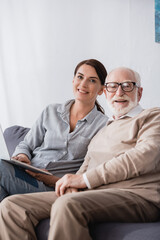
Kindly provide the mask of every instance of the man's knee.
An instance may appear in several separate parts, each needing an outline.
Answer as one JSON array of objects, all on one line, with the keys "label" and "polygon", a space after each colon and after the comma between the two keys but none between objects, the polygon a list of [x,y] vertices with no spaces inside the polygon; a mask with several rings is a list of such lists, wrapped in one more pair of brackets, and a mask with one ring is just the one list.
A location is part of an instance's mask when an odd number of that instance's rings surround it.
[{"label": "man's knee", "polygon": [[[89,219],[89,218],[85,211],[85,208],[82,201],[81,202],[81,198],[78,193],[71,193],[62,196],[58,198],[52,206],[51,211],[51,216],[50,225],[53,226],[53,225],[56,226],[55,224],[59,224],[68,222],[68,221],[73,223],[74,222],[75,222],[77,218],[80,223],[84,226],[86,226],[87,222]],[[56,223],[55,223],[55,219],[56,219]]]},{"label": "man's knee", "polygon": [[19,216],[17,215],[21,215],[22,217],[23,211],[23,195],[20,194],[16,195],[8,196],[7,198],[3,199],[1,203],[0,204],[0,211],[1,215],[11,218],[15,219],[15,217]]},{"label": "man's knee", "polygon": [[8,197],[2,200],[4,201],[1,201],[0,206],[0,210],[1,214],[4,214],[2,215],[7,214],[10,212],[11,212],[11,211],[13,204],[12,200],[14,196],[10,196],[12,197]]},{"label": "man's knee", "polygon": [[75,211],[73,212],[75,212],[77,208],[79,208],[78,204],[79,205],[80,204],[77,198],[78,197],[75,197],[77,193],[69,193],[71,194],[67,194],[60,197],[56,199],[56,200],[52,206],[52,211],[51,209],[52,214],[54,212],[58,212],[59,216],[62,213],[63,216],[65,212]]},{"label": "man's knee", "polygon": [[64,195],[60,197],[58,197],[53,205],[53,206],[60,207],[58,206],[65,207],[74,201],[74,196],[73,195],[75,194],[70,193],[65,195]]}]

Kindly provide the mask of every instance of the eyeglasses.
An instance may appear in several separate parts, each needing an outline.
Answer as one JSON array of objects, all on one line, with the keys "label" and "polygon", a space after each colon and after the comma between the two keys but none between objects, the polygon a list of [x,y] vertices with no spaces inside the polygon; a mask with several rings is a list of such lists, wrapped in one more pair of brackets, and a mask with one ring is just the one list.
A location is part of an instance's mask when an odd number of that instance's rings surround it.
[{"label": "eyeglasses", "polygon": [[133,90],[135,86],[138,87],[140,87],[135,83],[137,82],[124,82],[120,83],[114,82],[109,82],[105,84],[106,90],[109,92],[113,93],[117,91],[119,86],[121,86],[122,90],[125,92],[129,92],[133,91]]}]

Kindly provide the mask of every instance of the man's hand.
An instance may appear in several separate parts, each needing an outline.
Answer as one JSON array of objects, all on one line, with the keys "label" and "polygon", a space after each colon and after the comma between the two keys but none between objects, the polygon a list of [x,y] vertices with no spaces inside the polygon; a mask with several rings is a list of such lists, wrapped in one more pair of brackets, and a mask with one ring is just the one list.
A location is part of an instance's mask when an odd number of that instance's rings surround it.
[{"label": "man's hand", "polygon": [[78,189],[76,188],[67,188],[65,192],[65,194],[78,192]]},{"label": "man's hand", "polygon": [[[29,170],[24,170],[33,177],[37,179],[37,180],[42,182],[46,185],[52,187],[54,187],[56,182],[59,180],[59,177],[57,177],[53,175],[48,175],[41,173],[36,173]],[[48,170],[44,169],[42,170],[46,171]]]},{"label": "man's hand", "polygon": [[27,155],[23,154],[19,154],[16,156],[12,157],[12,158],[21,162],[23,162],[27,164],[31,165],[31,161],[29,159]]},{"label": "man's hand", "polygon": [[55,191],[57,195],[57,196],[61,196],[61,195],[65,194],[66,190],[69,188],[74,188],[79,189],[79,188],[81,189],[86,188],[86,185],[82,175],[67,174],[65,175],[60,179],[56,182],[56,186]]}]

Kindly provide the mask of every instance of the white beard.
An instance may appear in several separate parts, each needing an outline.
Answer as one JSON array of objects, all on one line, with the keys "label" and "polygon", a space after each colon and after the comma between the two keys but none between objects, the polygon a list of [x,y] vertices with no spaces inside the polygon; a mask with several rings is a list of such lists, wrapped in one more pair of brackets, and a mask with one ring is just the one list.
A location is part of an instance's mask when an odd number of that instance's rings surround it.
[{"label": "white beard", "polygon": [[[111,101],[107,101],[107,103],[110,109],[114,116],[119,117],[125,115],[127,113],[136,106],[137,106],[138,102],[137,95],[137,91],[136,94],[134,102],[133,100],[132,102],[128,96],[119,97],[115,96],[114,96]],[[126,107],[121,106],[119,107],[115,107],[113,103],[113,102],[118,99],[120,100],[128,100],[129,102],[128,106]]]}]

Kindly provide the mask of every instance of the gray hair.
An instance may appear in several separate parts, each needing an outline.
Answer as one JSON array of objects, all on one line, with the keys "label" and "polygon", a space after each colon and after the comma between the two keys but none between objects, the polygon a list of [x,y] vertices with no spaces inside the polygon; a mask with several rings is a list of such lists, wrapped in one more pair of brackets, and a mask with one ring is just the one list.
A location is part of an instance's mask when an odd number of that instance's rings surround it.
[{"label": "gray hair", "polygon": [[133,74],[138,87],[141,87],[141,78],[139,73],[129,68],[125,67],[120,67],[113,69],[108,75],[106,79],[106,83],[107,81],[107,80],[109,77],[110,73],[111,73],[117,70],[126,70],[132,72]]},{"label": "gray hair", "polygon": [[130,69],[130,71],[132,71],[134,75],[136,82],[139,88],[140,86],[141,88],[141,78],[139,73],[135,71]]}]

